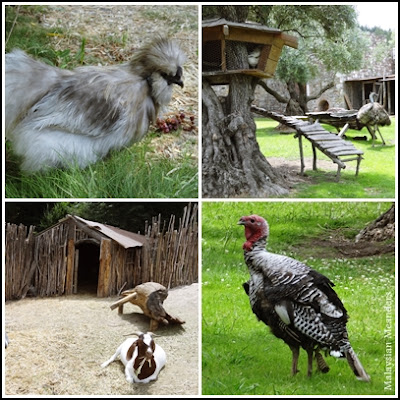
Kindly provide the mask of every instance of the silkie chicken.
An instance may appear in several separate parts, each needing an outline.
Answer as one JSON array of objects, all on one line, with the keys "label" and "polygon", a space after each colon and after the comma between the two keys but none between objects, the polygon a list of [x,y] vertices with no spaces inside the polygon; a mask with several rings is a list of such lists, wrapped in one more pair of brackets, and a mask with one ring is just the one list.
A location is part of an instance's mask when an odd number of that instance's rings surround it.
[{"label": "silkie chicken", "polygon": [[82,168],[104,157],[113,149],[120,149],[142,139],[163,108],[168,105],[171,99],[174,84],[183,87],[183,64],[186,58],[179,46],[171,39],[158,37],[152,42],[137,50],[130,62],[113,66],[85,66],[70,70],[66,70],[47,65],[30,57],[22,51],[17,49],[5,55],[5,117],[6,137],[12,144],[14,152],[22,158],[21,169],[28,172],[44,170],[50,167],[67,167],[75,163]]}]

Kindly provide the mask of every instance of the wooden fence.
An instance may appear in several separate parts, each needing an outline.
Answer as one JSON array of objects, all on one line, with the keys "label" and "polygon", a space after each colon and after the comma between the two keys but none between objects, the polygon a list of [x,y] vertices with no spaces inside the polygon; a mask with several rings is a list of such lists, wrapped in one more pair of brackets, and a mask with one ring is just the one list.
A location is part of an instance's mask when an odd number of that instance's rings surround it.
[{"label": "wooden fence", "polygon": [[[172,214],[168,223],[161,223],[161,216],[155,217],[145,228],[146,243],[142,248],[124,249],[114,240],[103,240],[101,246],[107,247],[107,257],[109,257],[109,269],[106,276],[98,276],[98,297],[114,295],[124,289],[128,289],[146,281],[157,282],[169,288],[198,282],[198,229],[197,204],[190,204],[186,208],[175,229],[176,217]],[[35,289],[36,294],[41,297],[77,293],[78,283],[77,261],[72,269],[68,263],[72,262],[76,255],[75,242],[90,237],[70,222],[56,225],[37,236],[34,235],[34,227],[17,226],[10,224],[6,224],[6,261],[5,266],[6,300],[24,298],[32,285]]]},{"label": "wooden fence", "polygon": [[23,225],[16,225],[6,224],[5,235],[5,295],[6,299],[25,297],[31,285],[31,282],[36,269],[36,263],[34,259],[34,247],[35,241],[34,232],[35,226],[27,227]]},{"label": "wooden fence", "polygon": [[143,264],[148,267],[142,277],[143,281],[154,281],[160,283],[168,288],[183,285],[190,284],[198,281],[198,231],[197,204],[186,207],[183,215],[179,222],[179,226],[177,230],[173,229],[176,223],[174,214],[171,217],[168,226],[161,223],[161,216],[152,219],[152,224],[145,227],[145,235],[148,239],[148,243],[142,250],[142,256]]}]

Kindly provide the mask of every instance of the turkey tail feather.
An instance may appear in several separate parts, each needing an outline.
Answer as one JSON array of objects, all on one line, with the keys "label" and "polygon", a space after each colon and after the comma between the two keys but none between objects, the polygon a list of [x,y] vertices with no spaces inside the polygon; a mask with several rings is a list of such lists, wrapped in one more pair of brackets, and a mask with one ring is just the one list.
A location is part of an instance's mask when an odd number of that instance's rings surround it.
[{"label": "turkey tail feather", "polygon": [[346,357],[348,362],[350,366],[357,378],[357,379],[368,382],[370,381],[370,376],[367,374],[362,365],[353,349],[350,346],[350,348],[346,353]]}]

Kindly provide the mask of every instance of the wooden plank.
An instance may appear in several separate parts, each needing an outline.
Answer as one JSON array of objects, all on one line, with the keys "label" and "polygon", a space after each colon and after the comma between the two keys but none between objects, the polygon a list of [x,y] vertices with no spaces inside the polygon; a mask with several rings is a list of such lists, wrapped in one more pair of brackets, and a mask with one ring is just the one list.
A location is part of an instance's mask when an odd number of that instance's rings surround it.
[{"label": "wooden plank", "polygon": [[293,48],[297,49],[298,47],[298,41],[297,37],[285,33],[281,33],[281,37],[284,42],[284,44]]},{"label": "wooden plank", "polygon": [[350,110],[354,108],[353,107],[351,102],[347,94],[345,92],[344,97],[345,101],[347,106]]},{"label": "wooden plank", "polygon": [[361,158],[362,159],[361,155],[358,155],[358,156],[350,158],[343,159],[340,161],[345,162],[346,162],[358,160]]},{"label": "wooden plank", "polygon": [[304,128],[301,129],[305,132],[322,131],[327,132],[319,123],[315,123],[313,124],[305,124]]},{"label": "wooden plank", "polygon": [[[237,41],[248,42],[260,44],[276,44],[277,38],[281,33],[269,32],[265,32],[249,28],[245,28],[239,27],[229,26],[229,34],[226,38],[230,40]],[[281,41],[281,47],[285,44]]]},{"label": "wooden plank", "polygon": [[337,154],[342,151],[347,151],[354,154],[359,154],[359,150],[355,149],[356,148],[340,147],[336,147],[334,148],[324,149],[327,151],[331,153]]},{"label": "wooden plank", "polygon": [[73,294],[74,270],[75,262],[75,246],[74,239],[69,239],[67,245],[67,269],[66,274],[65,295],[69,295]]},{"label": "wooden plank", "polygon": [[268,59],[266,65],[265,69],[264,70],[265,73],[270,76],[274,76],[277,66],[278,62],[270,59]]},{"label": "wooden plank", "polygon": [[111,272],[111,240],[105,239],[101,240],[100,253],[100,261],[98,281],[97,297],[105,297],[109,295],[110,282]]},{"label": "wooden plank", "polygon": [[354,149],[354,147],[352,146],[347,146],[340,142],[334,141],[324,141],[326,142],[321,142],[319,143],[322,148],[330,151],[336,148],[343,148],[350,149]]},{"label": "wooden plank", "polygon": [[301,131],[304,136],[312,138],[317,135],[329,135],[337,138],[338,136],[333,133],[323,130],[320,131],[306,132],[302,129],[300,128]]},{"label": "wooden plank", "polygon": [[220,40],[224,38],[223,32],[221,26],[218,26],[214,27],[209,27],[206,29],[203,28],[202,33],[202,41],[204,42],[211,41]]},{"label": "wooden plank", "polygon": [[271,48],[268,59],[271,60],[278,62],[282,51],[282,47],[276,46],[277,45],[272,45]]},{"label": "wooden plank", "polygon": [[361,150],[351,151],[347,151],[346,150],[342,151],[336,152],[336,155],[340,156],[347,155],[352,155],[357,154],[361,155],[364,154]]},{"label": "wooden plank", "polygon": [[[337,181],[340,177],[340,170],[346,168],[344,162],[339,159],[340,156],[345,155],[358,155],[360,156],[347,161],[357,160],[357,167],[356,176],[358,173],[362,151],[357,149],[350,143],[346,142],[339,136],[326,130],[317,122],[313,124],[309,124],[303,121],[296,120],[294,117],[286,117],[277,113],[267,111],[252,105],[251,111],[276,120],[282,123],[295,128],[298,133],[294,136],[299,139],[300,158],[301,166],[301,174],[304,174],[304,158],[302,146],[302,135],[312,144],[313,158],[313,169],[316,169],[316,149],[318,149],[338,165],[338,169],[336,177]],[[346,128],[340,133],[343,134]]]},{"label": "wooden plank", "polygon": [[337,141],[337,136],[335,135],[326,134],[322,134],[320,135],[316,135],[311,137],[304,135],[302,136],[304,136],[311,141]]}]

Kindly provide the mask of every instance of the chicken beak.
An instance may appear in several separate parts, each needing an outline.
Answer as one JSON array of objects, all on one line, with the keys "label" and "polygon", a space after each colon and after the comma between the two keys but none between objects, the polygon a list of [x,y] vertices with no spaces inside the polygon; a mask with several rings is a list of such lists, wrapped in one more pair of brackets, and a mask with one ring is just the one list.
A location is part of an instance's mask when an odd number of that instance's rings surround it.
[{"label": "chicken beak", "polygon": [[184,84],[182,80],[176,80],[172,82],[178,85],[182,88],[184,87]]},{"label": "chicken beak", "polygon": [[242,219],[242,217],[238,222],[237,224],[240,225],[245,225],[245,223]]}]

